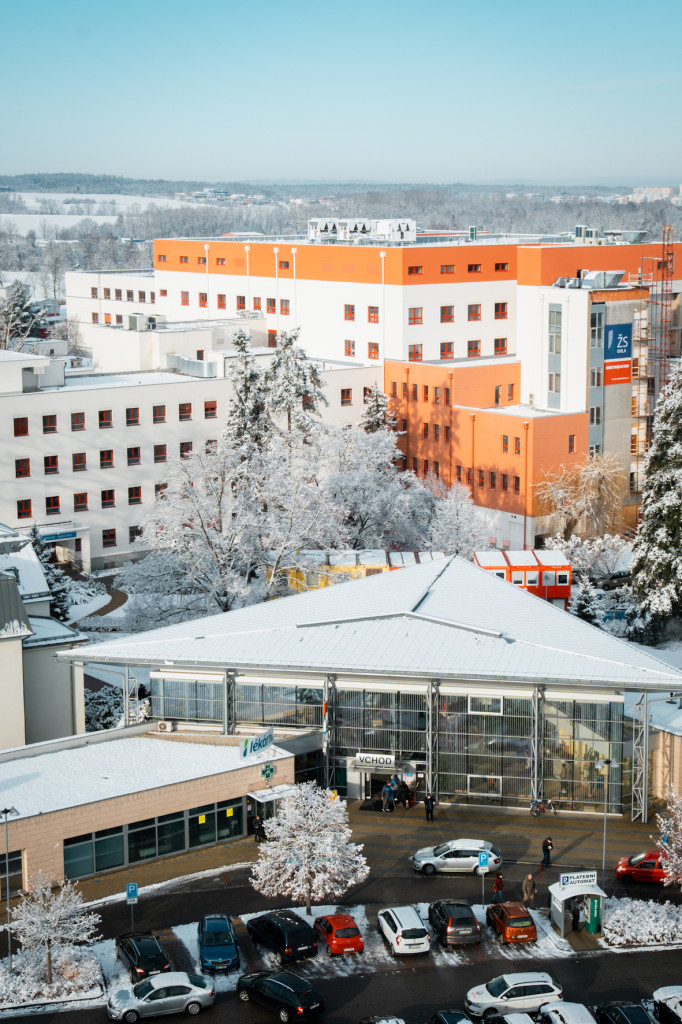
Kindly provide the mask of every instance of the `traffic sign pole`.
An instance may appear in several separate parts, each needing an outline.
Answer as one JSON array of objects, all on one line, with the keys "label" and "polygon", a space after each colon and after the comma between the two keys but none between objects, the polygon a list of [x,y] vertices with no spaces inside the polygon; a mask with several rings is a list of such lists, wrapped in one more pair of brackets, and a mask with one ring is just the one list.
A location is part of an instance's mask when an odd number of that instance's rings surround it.
[{"label": "traffic sign pole", "polygon": [[478,855],[479,867],[479,873],[481,877],[482,891],[482,906],[485,907],[485,899],[484,888],[485,876],[489,869],[489,854],[487,850],[481,850]]},{"label": "traffic sign pole", "polygon": [[131,933],[134,933],[134,906],[138,901],[138,885],[134,882],[129,882],[126,886],[126,896],[127,902],[130,906],[131,920]]}]

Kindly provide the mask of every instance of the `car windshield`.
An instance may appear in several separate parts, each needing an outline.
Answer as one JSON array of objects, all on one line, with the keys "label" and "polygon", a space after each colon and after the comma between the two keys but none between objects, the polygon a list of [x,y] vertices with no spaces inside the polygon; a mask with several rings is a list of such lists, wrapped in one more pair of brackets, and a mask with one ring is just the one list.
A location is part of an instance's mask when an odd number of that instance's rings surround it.
[{"label": "car windshield", "polygon": [[532,925],[532,921],[530,917],[513,917],[509,919],[508,923],[510,927],[529,927]]},{"label": "car windshield", "polygon": [[410,929],[405,929],[402,934],[404,939],[417,939],[424,938],[427,934],[426,930],[422,928],[412,928]]},{"label": "car windshield", "polygon": [[433,851],[434,856],[441,856],[446,853],[451,849],[450,843],[447,842],[435,847]]},{"label": "car windshield", "polygon": [[501,855],[500,850],[497,846],[491,845],[490,849],[490,853],[494,855],[496,857],[500,857]]},{"label": "car windshield", "polygon": [[348,927],[344,928],[336,929],[335,936],[339,938],[351,938],[359,936],[360,933],[358,927]]},{"label": "car windshield", "polygon": [[153,985],[149,979],[145,979],[134,986],[133,991],[136,997],[140,999],[146,997],[149,993],[153,991]]},{"label": "car windshield", "polygon": [[647,857],[647,853],[643,853],[636,855],[629,858],[628,863],[631,866],[635,866],[639,864],[644,861]]},{"label": "car windshield", "polygon": [[453,919],[465,920],[469,921],[472,916],[472,910],[468,907],[449,906],[448,908],[450,915]]},{"label": "car windshield", "polygon": [[205,932],[203,941],[205,945],[211,947],[229,945],[234,944],[234,937],[232,932],[228,929],[217,931],[209,931]]},{"label": "car windshield", "polygon": [[508,989],[508,985],[504,977],[501,976],[488,982],[486,988],[490,995],[494,997],[499,997]]},{"label": "car windshield", "polygon": [[196,987],[203,988],[209,988],[209,983],[206,978],[199,976],[192,975],[188,975],[190,983]]}]

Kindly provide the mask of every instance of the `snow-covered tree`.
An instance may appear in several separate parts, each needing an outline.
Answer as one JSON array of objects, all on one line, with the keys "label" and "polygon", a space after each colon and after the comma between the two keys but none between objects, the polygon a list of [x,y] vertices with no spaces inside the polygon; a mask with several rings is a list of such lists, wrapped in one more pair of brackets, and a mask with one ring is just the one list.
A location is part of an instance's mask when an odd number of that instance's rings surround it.
[{"label": "snow-covered tree", "polygon": [[250,349],[250,336],[243,328],[239,328],[232,337],[232,343],[237,355],[230,360],[228,375],[232,383],[233,395],[229,404],[226,428],[226,434],[236,442],[241,442],[248,438],[258,445],[262,442],[268,422],[265,412],[266,392],[263,372],[258,365]]},{"label": "snow-covered tree", "polygon": [[361,426],[368,433],[394,428],[396,424],[396,419],[388,410],[388,398],[376,382],[366,390],[363,413],[361,419]]},{"label": "snow-covered tree", "polygon": [[35,309],[31,300],[29,287],[16,279],[8,288],[5,299],[0,302],[0,349],[20,350],[27,338],[36,333],[43,324],[45,319],[42,310]]},{"label": "snow-covered tree", "polygon": [[682,365],[678,364],[672,373],[670,380],[657,404],[650,447],[646,457],[640,522],[633,546],[632,576],[634,589],[640,600],[643,610],[660,622],[674,616],[679,617],[682,612]]},{"label": "snow-covered tree", "polygon": [[656,839],[656,845],[666,856],[660,861],[664,869],[664,885],[682,885],[682,795],[678,794],[674,786],[670,785],[666,791],[666,811],[655,816],[660,835]]},{"label": "snow-covered tree", "polygon": [[579,588],[577,593],[571,596],[568,607],[569,612],[582,620],[597,626],[601,625],[601,613],[596,592],[587,575],[581,574],[579,580]]},{"label": "snow-covered tree", "polygon": [[274,421],[286,417],[286,428],[289,433],[295,428],[303,433],[307,433],[317,421],[313,417],[319,417],[319,406],[329,404],[323,389],[323,381],[316,363],[310,360],[298,344],[299,328],[289,333],[279,332],[277,338],[277,348],[274,356],[264,375],[265,386],[267,391],[266,410]]},{"label": "snow-covered tree", "polygon": [[474,503],[469,490],[466,486],[456,483],[444,495],[436,501],[428,535],[428,546],[431,550],[444,551],[448,554],[454,554],[470,560],[475,550],[488,547],[488,540],[482,516]]},{"label": "snow-covered tree", "polygon": [[571,564],[574,573],[584,573],[593,579],[608,575],[622,566],[630,551],[630,544],[620,536],[608,534],[589,540],[573,535],[567,539],[560,536],[546,539],[545,548],[561,551]]},{"label": "snow-covered tree", "polygon": [[313,781],[299,784],[282,802],[278,816],[265,822],[265,829],[268,842],[261,845],[259,858],[253,869],[251,881],[257,891],[268,897],[289,897],[304,904],[309,915],[312,902],[339,898],[350,888],[363,882],[369,874],[369,868],[362,853],[363,846],[352,842],[346,804],[329,790],[319,788]]},{"label": "snow-covered tree", "polygon": [[621,462],[614,453],[607,452],[603,454],[585,455],[582,461],[570,466],[561,466],[558,471],[546,474],[543,480],[536,486],[536,495],[544,514],[549,515],[566,540],[579,525],[589,536],[602,536],[606,533],[617,532],[622,518],[622,500],[624,485],[624,474]]},{"label": "snow-covered tree", "polygon": [[28,533],[28,537],[41,564],[50,593],[50,614],[59,620],[64,622],[68,621],[68,615],[72,600],[73,585],[71,580],[62,569],[51,561],[51,550],[43,542],[37,527],[34,523]]},{"label": "snow-covered tree", "polygon": [[33,950],[43,955],[48,984],[52,984],[52,953],[55,948],[88,944],[98,939],[97,928],[101,920],[100,915],[86,910],[82,895],[72,881],[67,881],[54,891],[51,876],[43,872],[39,872],[31,878],[26,895],[22,897],[12,912],[11,931],[25,950]]}]

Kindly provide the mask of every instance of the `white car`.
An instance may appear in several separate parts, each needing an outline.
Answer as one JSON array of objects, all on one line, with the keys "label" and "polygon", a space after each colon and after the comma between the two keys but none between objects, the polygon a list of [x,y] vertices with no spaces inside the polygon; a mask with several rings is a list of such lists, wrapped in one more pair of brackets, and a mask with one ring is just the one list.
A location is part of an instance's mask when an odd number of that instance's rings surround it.
[{"label": "white car", "polygon": [[562,988],[547,972],[525,972],[503,975],[495,978],[486,984],[472,988],[465,997],[465,1011],[477,1017],[489,1017],[516,1012],[531,1013],[539,1010],[546,1004],[562,1000]]},{"label": "white car", "polygon": [[403,955],[426,953],[430,951],[430,935],[416,909],[410,905],[396,908],[386,908],[379,912],[377,922],[379,931],[389,943],[394,954]]},{"label": "white car", "polygon": [[488,841],[469,839],[454,839],[438,845],[419,849],[412,857],[412,865],[415,870],[427,875],[438,872],[447,873],[481,873],[479,867],[479,852],[488,852],[488,868],[490,872],[497,871],[501,867],[502,859],[500,850]]},{"label": "white car", "polygon": [[594,1016],[587,1007],[582,1004],[562,1001],[558,1003],[549,1003],[543,1006],[542,1010],[537,1019],[540,1024],[596,1024]]}]

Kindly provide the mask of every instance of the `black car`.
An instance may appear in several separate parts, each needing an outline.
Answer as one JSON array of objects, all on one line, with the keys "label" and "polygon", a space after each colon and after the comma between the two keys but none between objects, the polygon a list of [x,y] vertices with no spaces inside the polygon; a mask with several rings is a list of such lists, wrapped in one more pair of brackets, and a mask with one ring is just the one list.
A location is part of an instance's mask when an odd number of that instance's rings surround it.
[{"label": "black car", "polygon": [[306,980],[289,971],[261,971],[240,976],[237,987],[239,999],[244,1002],[253,1001],[277,1013],[283,1024],[289,1021],[317,1016],[324,1012],[325,1001],[321,993]]},{"label": "black car", "polygon": [[598,1024],[652,1024],[652,1018],[640,1003],[621,1001],[612,1001],[601,1004],[597,1007],[594,1014]]},{"label": "black car", "polygon": [[467,900],[463,899],[438,900],[430,904],[428,914],[430,924],[438,936],[442,945],[446,946],[481,942],[481,928]]},{"label": "black car", "polygon": [[148,977],[173,970],[171,962],[159,943],[155,935],[150,931],[121,934],[116,939],[116,947],[117,955],[129,968],[131,981],[135,983]]},{"label": "black car", "polygon": [[251,919],[247,923],[247,931],[253,942],[265,946],[277,955],[278,962],[282,964],[317,955],[317,939],[313,928],[293,911],[284,910],[267,913]]},{"label": "black car", "polygon": [[464,1012],[457,1010],[443,1010],[435,1013],[429,1020],[429,1024],[473,1024]]}]

